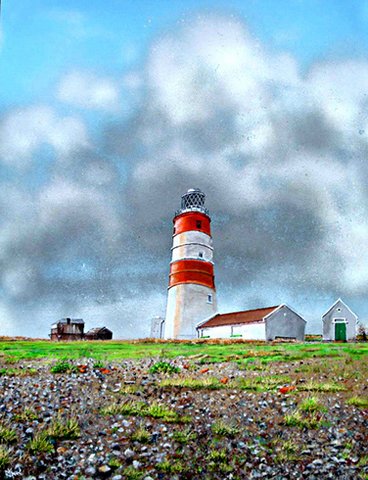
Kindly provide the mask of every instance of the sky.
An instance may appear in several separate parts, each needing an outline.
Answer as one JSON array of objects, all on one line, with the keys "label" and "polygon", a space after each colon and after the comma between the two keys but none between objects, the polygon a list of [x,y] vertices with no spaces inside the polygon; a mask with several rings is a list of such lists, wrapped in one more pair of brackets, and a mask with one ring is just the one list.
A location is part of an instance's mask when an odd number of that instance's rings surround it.
[{"label": "sky", "polygon": [[364,323],[368,323],[368,56],[368,1],[332,0],[133,0],[63,0],[2,0],[1,7],[0,46],[0,335],[47,337],[52,322],[64,317],[84,318],[87,328],[104,325],[113,330],[115,338],[148,337],[152,317],[165,314],[173,214],[180,205],[180,197],[189,187],[201,188],[207,195],[206,205],[211,211],[215,256],[215,270],[219,310],[225,312],[287,303],[307,320],[307,333],[321,333],[321,316],[339,296],[350,306]]}]

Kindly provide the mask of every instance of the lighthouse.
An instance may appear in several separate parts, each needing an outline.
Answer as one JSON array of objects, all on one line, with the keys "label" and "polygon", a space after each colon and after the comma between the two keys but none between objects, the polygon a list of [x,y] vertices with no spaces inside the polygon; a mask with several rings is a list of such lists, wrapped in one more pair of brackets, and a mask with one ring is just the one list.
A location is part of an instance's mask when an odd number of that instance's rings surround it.
[{"label": "lighthouse", "polygon": [[190,189],[182,196],[180,209],[175,214],[173,232],[172,257],[170,269],[167,306],[165,324],[165,338],[190,339],[197,337],[196,325],[201,322],[211,317],[217,313],[217,305],[214,278],[213,252],[209,213],[205,206],[205,194],[199,189]]}]

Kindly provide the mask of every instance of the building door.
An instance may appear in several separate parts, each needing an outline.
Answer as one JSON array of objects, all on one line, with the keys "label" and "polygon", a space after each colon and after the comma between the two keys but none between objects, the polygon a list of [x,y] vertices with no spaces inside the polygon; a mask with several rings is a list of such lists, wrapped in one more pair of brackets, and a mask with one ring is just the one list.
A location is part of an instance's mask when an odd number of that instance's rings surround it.
[{"label": "building door", "polygon": [[340,323],[335,323],[335,341],[346,341],[346,323],[338,322]]}]

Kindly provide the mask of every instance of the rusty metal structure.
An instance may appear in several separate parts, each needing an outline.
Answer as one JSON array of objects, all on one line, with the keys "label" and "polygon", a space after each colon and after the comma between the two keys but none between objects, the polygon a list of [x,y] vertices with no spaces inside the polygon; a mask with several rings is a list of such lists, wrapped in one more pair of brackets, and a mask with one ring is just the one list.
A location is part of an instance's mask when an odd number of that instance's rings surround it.
[{"label": "rusty metal structure", "polygon": [[81,340],[84,338],[84,320],[80,319],[64,318],[55,323],[51,326],[50,340],[62,341]]},{"label": "rusty metal structure", "polygon": [[89,330],[85,335],[85,339],[88,340],[111,340],[113,336],[113,332],[107,328],[105,327],[97,327]]}]

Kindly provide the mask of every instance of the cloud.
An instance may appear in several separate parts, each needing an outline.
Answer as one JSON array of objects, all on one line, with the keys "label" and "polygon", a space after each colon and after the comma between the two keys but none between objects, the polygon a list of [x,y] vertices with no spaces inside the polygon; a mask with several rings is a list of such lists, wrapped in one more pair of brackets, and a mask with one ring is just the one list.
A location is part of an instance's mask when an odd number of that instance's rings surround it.
[{"label": "cloud", "polygon": [[88,145],[88,136],[86,128],[84,124],[80,119],[70,116],[60,116],[51,108],[47,106],[33,106],[12,111],[0,121],[0,161],[11,167],[19,168],[23,168],[29,165],[32,160],[32,156],[43,146],[49,146],[55,154],[60,157],[66,157],[70,155],[77,149]]},{"label": "cloud", "polygon": [[82,108],[94,110],[107,111],[113,111],[119,109],[120,99],[120,94],[118,86],[115,82],[108,78],[99,78],[98,76],[85,72],[71,72],[63,77],[58,87],[57,95],[59,100],[66,103]]},{"label": "cloud", "polygon": [[[124,74],[124,87],[135,93],[137,99],[129,116],[111,120],[92,138],[80,118],[62,116],[47,107],[30,107],[7,113],[0,126],[0,157],[9,165],[41,164],[36,157],[40,145],[49,145],[57,158],[50,163],[37,189],[30,188],[31,179],[24,175],[20,186],[8,179],[0,193],[1,232],[0,241],[1,289],[6,293],[6,307],[15,322],[22,310],[39,313],[38,332],[49,328],[41,322],[54,321],[56,316],[80,316],[111,328],[118,338],[148,334],[150,317],[164,313],[170,248],[171,218],[180,201],[180,195],[192,186],[205,190],[213,219],[216,273],[220,307],[227,310],[254,307],[286,301],[312,321],[308,330],[320,331],[316,312],[323,312],[336,296],[360,303],[368,286],[366,247],[368,241],[367,136],[367,62],[353,59],[319,62],[302,76],[295,59],[287,53],[271,52],[249,33],[242,20],[215,14],[202,16],[153,40],[142,68]],[[82,109],[110,110],[120,93],[96,93],[99,79],[74,72],[61,79],[58,96]],[[106,77],[105,85],[117,85]]]}]

